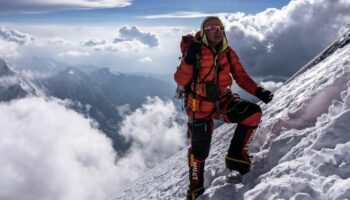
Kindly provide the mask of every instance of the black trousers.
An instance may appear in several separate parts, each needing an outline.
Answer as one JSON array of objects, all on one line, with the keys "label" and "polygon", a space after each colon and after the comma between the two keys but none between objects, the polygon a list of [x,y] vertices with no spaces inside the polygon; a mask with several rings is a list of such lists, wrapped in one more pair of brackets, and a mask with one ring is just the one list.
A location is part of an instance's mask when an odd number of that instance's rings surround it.
[{"label": "black trousers", "polygon": [[[254,134],[254,132],[261,120],[261,114],[262,116],[261,108],[257,105],[248,101],[238,98],[228,100],[224,105],[221,105],[223,117],[226,123],[238,123],[237,127],[228,149],[228,152],[225,158],[226,167],[233,170],[237,170],[243,174],[247,173],[250,168],[250,161],[248,153],[248,146],[252,139]],[[188,151],[190,174],[190,182],[192,182],[193,176],[199,177],[200,181],[197,180],[196,185],[203,186],[203,174],[205,161],[209,154],[212,135],[214,128],[213,118],[205,118],[203,119],[196,119],[194,123],[188,123],[188,135],[191,141],[191,145]],[[193,165],[197,168],[203,169],[198,171],[199,174],[193,174]]]}]

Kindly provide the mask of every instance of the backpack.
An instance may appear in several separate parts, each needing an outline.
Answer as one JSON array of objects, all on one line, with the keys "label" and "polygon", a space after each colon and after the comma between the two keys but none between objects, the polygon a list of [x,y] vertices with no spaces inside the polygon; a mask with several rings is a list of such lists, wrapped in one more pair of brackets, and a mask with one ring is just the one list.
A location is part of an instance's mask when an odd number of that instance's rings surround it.
[{"label": "backpack", "polygon": [[[195,42],[199,42],[197,38],[195,36],[188,34],[188,35],[183,35],[180,44],[180,48],[182,55],[182,57],[183,59],[186,54],[187,50],[191,43]],[[192,82],[197,80],[198,75],[199,73],[199,69],[195,63],[195,67],[193,67],[193,69]],[[185,90],[186,96],[187,96],[191,89],[191,82],[185,86]]]},{"label": "backpack", "polygon": [[180,47],[182,55],[182,57],[184,57],[190,44],[193,42],[199,42],[195,37],[195,36],[189,34],[187,35],[182,36],[182,39],[180,43]]}]

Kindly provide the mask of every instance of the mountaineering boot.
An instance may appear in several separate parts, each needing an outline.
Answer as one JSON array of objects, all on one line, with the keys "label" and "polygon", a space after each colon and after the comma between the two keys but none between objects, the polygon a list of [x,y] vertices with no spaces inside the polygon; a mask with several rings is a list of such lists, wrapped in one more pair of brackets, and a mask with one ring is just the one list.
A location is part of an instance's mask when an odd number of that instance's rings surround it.
[{"label": "mountaineering boot", "polygon": [[196,190],[191,192],[189,188],[186,195],[186,200],[196,200],[197,197],[203,194],[205,190],[204,187],[202,187]]},{"label": "mountaineering boot", "polygon": [[227,155],[225,158],[225,164],[226,168],[227,168],[232,171],[237,171],[242,175],[243,175],[249,172],[251,167],[251,163],[250,160],[248,161],[242,159],[236,158],[232,158]]},{"label": "mountaineering boot", "polygon": [[250,127],[240,124],[239,123],[236,129],[229,148],[228,153],[225,158],[225,164],[228,169],[237,171],[242,175],[243,175],[249,172],[251,167],[251,162],[248,153],[248,145],[250,142],[254,133],[255,127]]},{"label": "mountaineering boot", "polygon": [[204,170],[205,162],[204,160],[202,161],[194,159],[193,155],[190,155],[189,164],[189,177],[190,183],[189,188],[186,195],[186,199],[189,200],[194,200],[199,196],[203,194],[205,190],[203,186],[204,182]]}]

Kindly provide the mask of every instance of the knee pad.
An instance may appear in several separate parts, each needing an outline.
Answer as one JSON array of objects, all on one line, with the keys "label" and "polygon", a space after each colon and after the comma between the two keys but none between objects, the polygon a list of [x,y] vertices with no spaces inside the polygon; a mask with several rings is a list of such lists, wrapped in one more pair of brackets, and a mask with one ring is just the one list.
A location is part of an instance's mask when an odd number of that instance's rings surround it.
[{"label": "knee pad", "polygon": [[212,119],[207,119],[209,120],[196,121],[193,127],[192,123],[188,123],[188,128],[190,133],[191,145],[191,154],[193,154],[195,159],[198,160],[204,160],[208,157],[210,148],[211,139],[213,128],[213,123]]}]

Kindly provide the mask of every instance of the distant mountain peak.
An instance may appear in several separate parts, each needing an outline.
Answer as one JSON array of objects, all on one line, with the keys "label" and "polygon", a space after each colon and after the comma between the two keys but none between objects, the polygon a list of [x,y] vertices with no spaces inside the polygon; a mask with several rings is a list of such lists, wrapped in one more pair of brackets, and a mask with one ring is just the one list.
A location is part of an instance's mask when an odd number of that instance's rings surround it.
[{"label": "distant mountain peak", "polygon": [[101,73],[110,74],[112,73],[110,72],[109,68],[105,67],[103,68],[102,68],[98,70],[97,71]]},{"label": "distant mountain peak", "polygon": [[0,58],[0,76],[10,76],[15,75],[15,70],[8,65],[7,62]]},{"label": "distant mountain peak", "polygon": [[24,97],[29,95],[31,96],[35,96],[41,94],[39,90],[37,90],[37,89],[31,81],[22,76],[20,72],[18,72],[11,67],[7,62],[2,59],[0,59],[0,77],[2,81],[0,85],[0,101],[8,101],[12,99],[15,99]]},{"label": "distant mountain peak", "polygon": [[92,72],[92,74],[103,76],[120,76],[121,74],[117,72],[112,72],[108,67],[105,67],[101,68]]},{"label": "distant mountain peak", "polygon": [[84,76],[86,76],[86,74],[82,71],[81,70],[71,66],[70,66],[65,69],[66,70],[61,71],[61,73],[69,75]]}]

